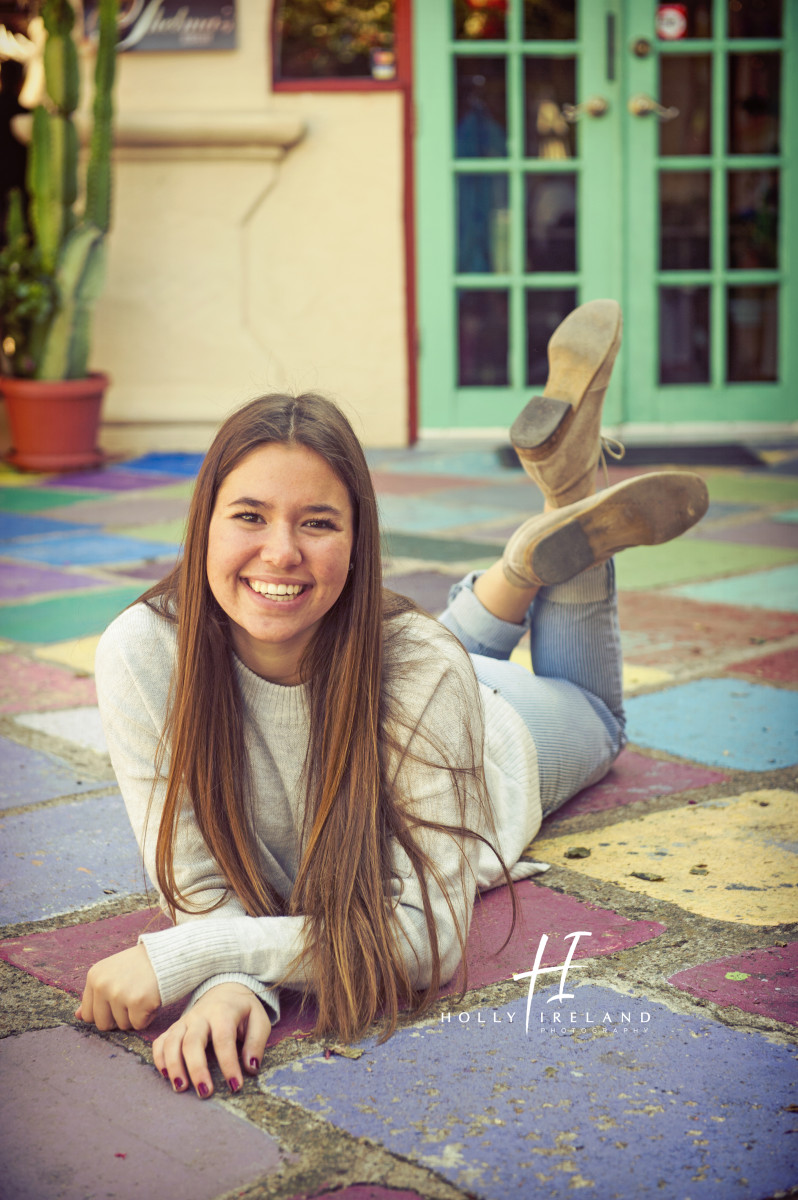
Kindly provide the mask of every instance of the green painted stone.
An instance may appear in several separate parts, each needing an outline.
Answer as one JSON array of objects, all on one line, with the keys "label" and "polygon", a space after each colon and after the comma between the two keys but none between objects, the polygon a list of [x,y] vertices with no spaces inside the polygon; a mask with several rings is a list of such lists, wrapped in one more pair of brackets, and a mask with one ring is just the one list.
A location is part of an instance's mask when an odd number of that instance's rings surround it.
[{"label": "green painted stone", "polygon": [[619,590],[641,590],[676,586],[680,584],[779,566],[798,561],[798,550],[693,539],[682,537],[664,545],[636,547],[622,552],[616,557],[616,576]]},{"label": "green painted stone", "polygon": [[56,597],[33,603],[0,606],[0,636],[14,641],[43,644],[49,644],[102,632],[106,627],[123,609],[136,600],[143,590],[142,585],[129,586],[81,595],[78,603],[73,597]]},{"label": "green painted stone", "polygon": [[106,494],[95,491],[64,490],[60,491],[48,488],[24,487],[0,487],[0,510],[8,512],[34,512],[72,505],[80,501],[96,499]]}]

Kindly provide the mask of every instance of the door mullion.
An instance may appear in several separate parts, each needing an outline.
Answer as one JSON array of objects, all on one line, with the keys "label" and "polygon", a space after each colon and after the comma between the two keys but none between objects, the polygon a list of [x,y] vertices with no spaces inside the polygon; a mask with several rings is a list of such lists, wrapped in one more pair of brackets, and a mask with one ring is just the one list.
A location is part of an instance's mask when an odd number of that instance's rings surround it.
[{"label": "door mullion", "polygon": [[[728,227],[726,156],[728,152],[727,139],[728,89],[728,59],[722,40],[720,46],[713,52],[712,131],[712,156],[714,164],[712,171],[712,293],[710,311],[710,381],[717,389],[725,386],[727,343],[726,298]],[[725,40],[726,3],[722,0],[716,0],[715,15],[721,37]]]},{"label": "door mullion", "polygon": [[507,74],[509,110],[508,119],[509,125],[508,156],[510,211],[510,358],[509,369],[510,387],[515,388],[523,387],[525,381],[526,335],[521,281],[524,269],[524,190],[522,165],[524,145],[524,68],[521,50],[521,0],[515,0],[509,5],[508,18]]}]

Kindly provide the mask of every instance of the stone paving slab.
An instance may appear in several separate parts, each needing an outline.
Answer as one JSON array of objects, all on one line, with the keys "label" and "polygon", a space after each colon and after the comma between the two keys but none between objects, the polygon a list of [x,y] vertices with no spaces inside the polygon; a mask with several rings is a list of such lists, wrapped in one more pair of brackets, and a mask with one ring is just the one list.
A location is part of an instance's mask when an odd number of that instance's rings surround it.
[{"label": "stone paving slab", "polygon": [[39,920],[86,907],[114,896],[136,894],[145,890],[145,877],[138,849],[126,813],[119,794],[46,807],[3,818],[0,822],[0,925]]},{"label": "stone paving slab", "polygon": [[798,547],[798,528],[788,523],[769,520],[760,520],[742,524],[713,529],[700,525],[693,531],[692,536],[699,539],[707,539],[753,545],[784,547]]},{"label": "stone paving slab", "polygon": [[121,466],[112,466],[98,470],[54,476],[44,486],[59,488],[89,489],[104,492],[125,492],[154,487],[162,487],[171,483],[177,484],[184,480],[177,474],[154,474],[150,472],[134,470],[132,462]]},{"label": "stone paving slab", "polygon": [[730,1006],[786,1023],[798,1025],[798,941],[787,945],[753,950],[690,968],[677,973],[669,978],[669,983],[696,996],[723,1006]]},{"label": "stone paving slab", "polygon": [[14,653],[5,653],[3,657],[0,672],[0,713],[28,712],[37,709],[53,710],[84,705],[96,705],[96,691],[94,680],[85,676],[77,676],[59,667],[34,661]]},{"label": "stone paving slab", "polygon": [[[795,841],[798,794],[784,790],[764,789],[652,813],[575,835],[536,838],[530,849],[535,856],[577,872],[671,904],[704,917],[750,925],[772,925],[798,921],[798,845]],[[591,852],[588,857],[566,859],[565,854],[575,843]]]},{"label": "stone paving slab", "polygon": [[72,532],[85,532],[85,528],[70,521],[13,512],[0,512],[0,543],[17,543],[13,546],[5,545],[1,548],[4,556],[15,556],[18,544],[22,544],[24,540],[54,534],[66,534]]},{"label": "stone paving slab", "polygon": [[293,1197],[292,1200],[426,1200],[420,1193],[368,1184],[357,1184],[337,1190],[315,1193],[311,1196],[306,1193]]},{"label": "stone paving slab", "polygon": [[77,606],[68,596],[21,604],[0,606],[0,636],[19,642],[52,643],[75,639],[90,634],[100,634],[117,615],[141,594],[140,586],[110,587],[107,591],[85,594]]},{"label": "stone paving slab", "polygon": [[[157,497],[150,494],[131,496],[118,503],[109,504],[108,497],[87,499],[75,505],[69,509],[69,519],[74,522],[92,525],[108,525],[111,519],[114,527],[122,529],[132,526],[142,526],[159,521],[184,519],[188,511],[189,499]],[[44,515],[50,515],[45,508]]]},{"label": "stone paving slab", "polygon": [[81,565],[138,562],[147,559],[176,555],[180,545],[130,536],[106,534],[86,535],[85,528],[76,524],[72,529],[81,531],[62,538],[46,540],[18,539],[5,547],[6,556],[18,560],[47,563],[51,565]]},{"label": "stone paving slab", "polygon": [[28,713],[20,714],[15,717],[15,723],[59,738],[100,754],[107,754],[108,748],[98,708],[96,704],[51,712]]},{"label": "stone paving slab", "polygon": [[550,1011],[546,992],[533,997],[529,1034],[525,1033],[526,998],[497,1009],[452,1011],[450,1020],[402,1031],[383,1046],[368,1038],[361,1059],[316,1056],[260,1076],[261,1090],[297,1103],[357,1137],[365,1137],[436,1171],[472,1195],[490,1200],[541,1193],[554,1198],[578,1195],[597,1200],[657,1200],[661,1197],[757,1200],[796,1181],[792,1131],[797,1118],[785,1108],[798,1100],[798,1072],[793,1051],[755,1034],[735,1031],[705,1017],[677,1015],[658,1002],[588,985],[572,987],[573,997],[559,1013]]},{"label": "stone paving slab", "polygon": [[43,568],[6,561],[0,568],[0,600],[10,600],[53,592],[66,592],[83,589],[108,588],[108,580],[93,576]]},{"label": "stone paving slab", "polygon": [[131,535],[153,544],[163,544],[166,548],[163,552],[178,555],[185,533],[185,517],[179,519],[159,521],[144,525],[139,525],[127,531],[123,528],[117,529],[114,524],[112,515],[108,525],[109,533],[127,532]]},{"label": "stone paving slab", "polygon": [[427,611],[436,616],[440,615],[446,606],[450,589],[461,577],[458,573],[448,573],[430,570],[385,576],[384,581],[387,587],[412,599]]},{"label": "stone paving slab", "polygon": [[483,480],[446,476],[399,474],[372,468],[371,473],[373,485],[379,499],[383,495],[421,495],[444,491],[457,487],[476,488],[480,489],[489,486],[488,482]]},{"label": "stone paving slab", "polygon": [[730,664],[726,669],[728,674],[748,675],[755,679],[772,682],[798,683],[798,647],[794,649],[778,652],[753,659],[749,659]]},{"label": "stone paving slab", "polygon": [[104,568],[110,575],[118,575],[133,579],[138,579],[142,581],[141,588],[142,592],[152,583],[159,581],[165,577],[176,564],[177,558],[170,560],[163,559],[156,562],[146,562],[140,565],[119,567],[113,566]]},{"label": "stone paving slab", "polygon": [[798,612],[798,566],[785,566],[767,571],[758,571],[752,574],[700,583],[694,583],[674,589],[676,595],[685,596],[704,602],[725,604],[786,612]]},{"label": "stone paving slab", "polygon": [[0,1174],[5,1197],[21,1200],[211,1200],[277,1171],[284,1159],[277,1141],[212,1100],[202,1102],[191,1093],[176,1097],[153,1069],[109,1041],[63,1026],[7,1038],[0,1043],[0,1062],[4,1083],[0,1098]]},{"label": "stone paving slab", "polygon": [[475,491],[467,503],[450,499],[448,493],[441,494],[446,498],[425,496],[421,497],[409,496],[395,497],[384,494],[378,500],[381,521],[388,530],[409,533],[441,533],[462,527],[465,518],[471,526],[478,526],[483,523],[516,517],[516,510],[507,506],[501,507],[483,503],[481,491]]},{"label": "stone paving slab", "polygon": [[759,506],[766,505],[794,505],[798,498],[798,481],[788,478],[779,478],[766,473],[739,473],[727,471],[702,472],[706,480],[711,500],[720,502],[745,503]]},{"label": "stone paving slab", "polygon": [[77,671],[93,675],[94,671],[96,650],[101,634],[96,634],[85,637],[73,639],[34,649],[34,656],[48,662],[60,663]]},{"label": "stone paving slab", "polygon": [[54,755],[30,749],[4,737],[0,737],[0,809],[27,805],[57,798],[63,796],[98,790],[106,784],[77,772],[66,762]]},{"label": "stone paving slab", "polygon": [[660,692],[631,697],[626,703],[628,739],[636,745],[660,750],[705,764],[752,771],[767,771],[798,763],[798,693],[731,678],[705,679],[692,681]]},{"label": "stone paving slab", "polygon": [[684,537],[663,545],[634,547],[619,554],[616,560],[616,577],[619,590],[632,590],[668,588],[699,580],[711,580],[721,576],[761,570],[796,561],[798,550],[774,547],[738,545],[719,541],[704,541],[696,538]]},{"label": "stone paving slab", "polygon": [[701,665],[701,659],[711,659],[716,653],[743,650],[760,643],[779,640],[798,633],[798,612],[781,612],[758,609],[752,610],[729,604],[704,602],[671,593],[649,593],[621,592],[619,596],[619,620],[624,654],[638,665],[678,667]]},{"label": "stone paving slab", "polygon": [[443,563],[456,562],[476,562],[482,558],[495,559],[497,555],[495,543],[453,538],[439,538],[388,530],[384,534],[385,551],[389,558],[409,558]]},{"label": "stone paving slab", "polygon": [[405,451],[367,450],[366,455],[370,468],[387,472],[412,475],[452,476],[470,482],[482,479],[505,481],[507,477],[507,469],[501,465],[495,450],[456,448],[437,450],[418,447],[409,454]]},{"label": "stone paving slab", "polygon": [[204,459],[204,453],[169,452],[153,452],[125,462],[125,469],[137,472],[150,473],[161,475],[173,475],[179,478],[194,478],[198,473]]},{"label": "stone paving slab", "polygon": [[544,821],[542,828],[544,833],[554,830],[565,821],[585,814],[613,809],[644,800],[704,787],[723,781],[727,777],[722,773],[702,768],[654,759],[627,749],[621,753],[603,780],[583,790]]},{"label": "stone paving slab", "polygon": [[798,522],[798,508],[787,511],[783,511],[772,514],[774,520],[786,522]]},{"label": "stone paving slab", "polygon": [[[25,512],[37,512],[50,509],[55,510],[70,505],[69,520],[76,520],[73,506],[80,506],[81,502],[89,502],[95,500],[99,493],[95,491],[80,492],[76,491],[68,491],[60,492],[50,489],[32,486],[25,488],[0,486],[0,509],[4,511]],[[91,522],[93,524],[102,524],[102,519]]]}]

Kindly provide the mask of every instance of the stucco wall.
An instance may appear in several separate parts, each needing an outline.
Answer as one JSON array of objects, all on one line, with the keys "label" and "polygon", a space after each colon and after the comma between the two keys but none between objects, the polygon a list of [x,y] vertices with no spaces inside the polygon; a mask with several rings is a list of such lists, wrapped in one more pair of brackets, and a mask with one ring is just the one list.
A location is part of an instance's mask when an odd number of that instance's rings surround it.
[{"label": "stucco wall", "polygon": [[404,445],[408,422],[402,202],[402,105],[399,93],[270,93],[268,5],[261,0],[237,0],[239,50],[230,53],[120,54],[115,213],[107,283],[96,319],[93,366],[110,371],[114,383],[106,401],[103,443],[108,449],[203,448],[219,420],[240,402],[267,390],[318,390],[337,398],[351,415],[360,435],[371,445]]}]

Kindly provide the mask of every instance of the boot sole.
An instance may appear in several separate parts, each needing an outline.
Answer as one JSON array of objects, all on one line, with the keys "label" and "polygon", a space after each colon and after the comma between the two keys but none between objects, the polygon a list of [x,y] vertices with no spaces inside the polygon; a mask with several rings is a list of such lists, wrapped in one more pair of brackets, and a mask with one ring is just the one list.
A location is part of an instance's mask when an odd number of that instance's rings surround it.
[{"label": "boot sole", "polygon": [[515,420],[510,431],[511,442],[527,462],[542,461],[552,454],[572,423],[576,408],[587,393],[595,387],[607,385],[620,344],[622,323],[620,308],[615,301],[598,300],[579,307],[569,314],[553,334],[548,344],[549,377],[543,396],[533,397]]},{"label": "boot sole", "polygon": [[698,522],[707,510],[709,499],[705,483],[698,476],[677,472],[659,472],[627,480],[608,493],[599,493],[591,506],[542,538],[533,546],[527,564],[531,573],[544,587],[565,582],[586,569],[605,561],[621,550],[634,546],[661,544],[677,537]]}]

